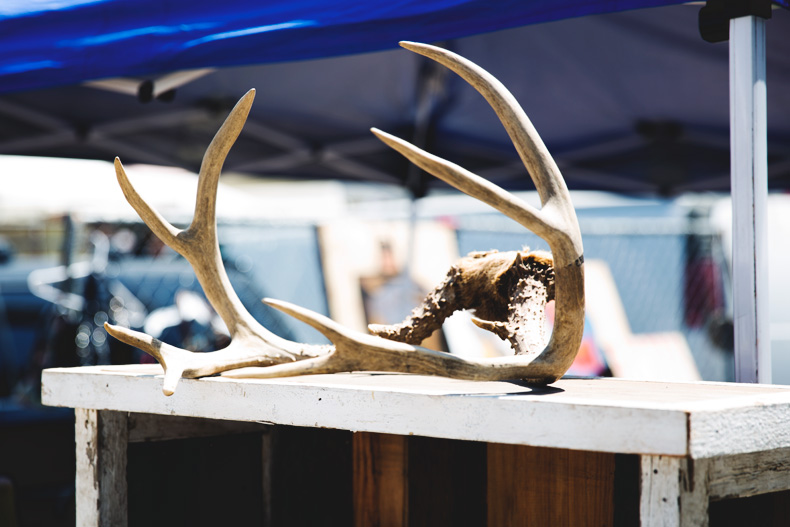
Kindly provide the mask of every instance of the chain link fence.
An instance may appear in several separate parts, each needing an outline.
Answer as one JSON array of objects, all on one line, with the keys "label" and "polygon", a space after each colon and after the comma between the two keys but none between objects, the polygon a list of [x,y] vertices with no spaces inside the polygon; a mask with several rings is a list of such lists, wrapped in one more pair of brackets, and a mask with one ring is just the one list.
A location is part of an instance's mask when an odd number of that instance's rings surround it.
[{"label": "chain link fence", "polygon": [[[579,216],[586,261],[597,260],[607,263],[633,334],[671,332],[678,331],[685,337],[702,379],[714,381],[733,381],[734,375],[731,312],[729,304],[729,278],[719,236],[710,227],[704,217],[686,209],[641,207],[637,209],[627,208],[595,212],[581,210]],[[492,214],[461,217],[458,229],[459,250],[462,255],[472,251],[495,249],[502,251],[517,250],[527,245],[531,250],[548,250],[546,242],[504,217]]]}]

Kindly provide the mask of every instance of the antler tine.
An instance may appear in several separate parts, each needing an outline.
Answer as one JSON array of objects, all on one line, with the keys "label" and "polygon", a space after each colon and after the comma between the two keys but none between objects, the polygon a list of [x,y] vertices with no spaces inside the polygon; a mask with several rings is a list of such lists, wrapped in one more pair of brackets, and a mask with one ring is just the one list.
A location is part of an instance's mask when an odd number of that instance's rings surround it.
[{"label": "antler tine", "polygon": [[[320,362],[325,372],[372,371],[389,371],[431,375],[441,375],[463,379],[475,379],[492,378],[490,371],[482,371],[479,367],[495,365],[498,361],[479,361],[464,359],[454,355],[358,332],[345,327],[326,317],[303,307],[279,300],[263,299],[266,304],[276,308],[311,326],[326,336],[335,346],[335,351],[328,355],[303,361],[298,364],[278,365],[265,370],[276,369],[282,372],[291,369],[304,373],[315,373],[305,371],[303,363]],[[521,357],[519,366],[529,363],[533,359]],[[327,362],[317,359],[327,359],[334,356],[336,360]]]},{"label": "antler tine", "polygon": [[375,128],[371,128],[371,132],[386,144],[401,154],[422,169],[474,198],[490,205],[501,212],[542,237],[550,235],[552,227],[547,224],[541,215],[540,211],[518,199],[508,192],[487,180],[455,164],[431,154],[399,138]]},{"label": "antler tine", "polygon": [[216,198],[219,177],[226,157],[243,127],[255,96],[255,90],[251,89],[243,96],[233,109],[213,139],[204,155],[200,170],[195,210],[192,225],[185,231],[176,228],[166,220],[142,198],[131,183],[119,158],[114,159],[117,178],[125,197],[141,218],[162,241],[175,250],[186,257],[183,252],[188,251],[180,235],[187,232],[186,238],[195,237],[198,232],[212,235],[216,240]]},{"label": "antler tine", "polygon": [[227,156],[243,128],[255,98],[256,90],[251,88],[236,104],[211,142],[205,153],[201,164],[194,217],[188,231],[196,233],[203,231],[212,231],[216,240],[216,198],[221,171]]},{"label": "antler tine", "polygon": [[177,229],[170,224],[137,193],[128,178],[120,161],[116,159],[115,163],[118,180],[127,199],[143,220],[162,241],[187,259],[194,269],[208,299],[228,327],[232,336],[242,333],[253,333],[257,331],[266,331],[246,310],[232,288],[222,262],[216,232],[216,197],[220,172],[226,156],[243,126],[256,92],[251,90],[244,95],[231,112],[211,143],[204,156],[199,178],[194,217],[191,225],[185,230]]},{"label": "antler tine", "polygon": [[552,195],[556,193],[555,185],[565,187],[564,181],[555,177],[559,170],[528,117],[508,89],[497,79],[478,65],[446,49],[420,43],[403,41],[399,43],[404,48],[440,63],[457,74],[484,96],[494,110],[507,131],[519,154],[534,180],[543,203]]},{"label": "antler tine", "polygon": [[342,346],[349,343],[365,346],[370,348],[395,350],[400,351],[413,351],[416,347],[353,331],[327,317],[306,308],[280,300],[265,298],[263,302],[309,325],[320,332],[337,346]]},{"label": "antler tine", "polygon": [[118,326],[115,326],[105,322],[104,326],[106,331],[115,338],[125,343],[139,348],[155,358],[162,366],[165,372],[165,377],[163,385],[163,391],[165,395],[172,395],[175,391],[178,381],[182,376],[192,353],[172,346],[146,334]]},{"label": "antler tine", "polygon": [[[552,247],[555,260],[559,266],[572,263],[582,255],[581,234],[573,226],[578,224],[567,187],[555,162],[530,120],[513,96],[502,83],[482,68],[467,59],[445,49],[425,44],[405,41],[400,43],[402,47],[436,61],[452,70],[478,91],[489,103],[501,121],[534,182],[543,206],[542,215],[545,222],[552,225],[554,232],[549,239],[538,232]],[[559,246],[559,235],[567,239],[563,247]]]},{"label": "antler tine", "polygon": [[244,125],[255,95],[255,90],[249,90],[232,110],[205,153],[200,171],[194,217],[190,226],[185,230],[178,229],[169,223],[139,195],[128,178],[119,159],[115,163],[117,178],[126,198],[143,220],[161,240],[189,261],[209,301],[228,327],[233,342],[224,349],[208,353],[195,353],[171,346],[145,334],[124,328],[107,325],[107,331],[117,339],[141,349],[158,360],[165,370],[164,392],[167,396],[173,393],[177,382],[182,376],[191,378],[209,375],[232,368],[267,365],[293,361],[326,353],[326,346],[312,346],[289,341],[272,333],[258,323],[244,307],[231,285],[222,260],[217,236],[216,217],[216,202],[218,181],[225,158]]},{"label": "antler tine", "polygon": [[192,265],[209,300],[228,327],[231,335],[266,330],[251,317],[232,288],[221,259],[216,229],[216,201],[219,177],[226,157],[243,127],[254,99],[255,89],[248,91],[239,101],[232,110],[206,150],[200,169],[194,217],[191,224],[187,230],[183,232],[181,239],[191,243],[185,244],[181,253]]},{"label": "antler tine", "polygon": [[175,227],[166,220],[142,198],[131,183],[127,175],[120,159],[116,156],[114,163],[117,179],[124,195],[128,202],[135,210],[143,221],[152,231],[161,240],[180,254],[183,247],[181,240],[177,236],[183,231]]},{"label": "antler tine", "polygon": [[522,356],[474,360],[360,333],[344,327],[324,316],[302,307],[278,300],[264,299],[264,302],[310,325],[332,340],[335,347],[333,351],[325,355],[292,363],[234,371],[223,372],[223,377],[240,378],[274,378],[303,375],[325,374],[356,371],[379,371],[441,376],[469,380],[500,380],[520,378],[530,382],[545,384],[559,377],[553,364],[544,361],[542,356]]}]

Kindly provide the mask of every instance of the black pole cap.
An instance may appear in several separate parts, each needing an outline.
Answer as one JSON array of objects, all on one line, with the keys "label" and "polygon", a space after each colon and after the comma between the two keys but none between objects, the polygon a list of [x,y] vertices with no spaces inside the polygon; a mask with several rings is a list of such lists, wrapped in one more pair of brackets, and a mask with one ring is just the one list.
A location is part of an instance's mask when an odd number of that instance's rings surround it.
[{"label": "black pole cap", "polygon": [[708,42],[715,43],[729,40],[729,20],[746,16],[758,16],[765,19],[771,18],[771,0],[708,0],[699,13],[699,29],[701,37]]}]

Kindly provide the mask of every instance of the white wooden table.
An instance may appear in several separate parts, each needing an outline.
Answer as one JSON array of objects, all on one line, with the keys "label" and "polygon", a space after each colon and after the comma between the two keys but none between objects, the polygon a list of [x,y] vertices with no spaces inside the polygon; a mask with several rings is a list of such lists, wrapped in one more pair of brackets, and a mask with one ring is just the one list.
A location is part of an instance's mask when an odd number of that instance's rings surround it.
[{"label": "white wooden table", "polygon": [[[126,525],[125,449],[130,437],[125,420],[113,426],[113,417],[125,412],[246,422],[344,429],[349,431],[409,435],[576,450],[640,455],[641,467],[639,515],[643,526],[707,526],[709,501],[790,489],[790,387],[717,383],[676,383],[642,382],[613,379],[564,379],[545,389],[534,389],[515,382],[472,382],[406,375],[355,373],[266,380],[214,377],[197,380],[181,380],[175,395],[166,398],[161,392],[162,378],[158,366],[107,366],[45,370],[42,379],[42,399],[45,405],[77,408],[77,525]],[[136,433],[156,435],[141,423]]]}]

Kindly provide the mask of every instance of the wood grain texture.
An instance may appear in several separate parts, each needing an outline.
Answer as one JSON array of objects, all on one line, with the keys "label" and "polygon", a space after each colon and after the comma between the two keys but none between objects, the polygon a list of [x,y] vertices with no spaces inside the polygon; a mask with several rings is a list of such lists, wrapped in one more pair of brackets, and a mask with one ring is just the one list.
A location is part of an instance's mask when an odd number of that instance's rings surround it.
[{"label": "wood grain texture", "polygon": [[463,525],[484,525],[486,506],[486,447],[485,443],[388,434],[358,433],[354,436],[354,496],[355,526],[428,526],[437,527]]},{"label": "wood grain texture", "polygon": [[166,399],[161,396],[155,368],[143,373],[139,367],[115,367],[49,369],[42,374],[42,400],[49,405],[185,416],[386,433],[618,453],[659,454],[703,458],[790,447],[790,391],[787,387],[710,383],[674,383],[596,379],[563,379],[550,388],[537,388],[516,382],[472,382],[419,376],[360,373],[278,379],[228,379],[219,377],[183,381],[182,392]]},{"label": "wood grain texture", "polygon": [[614,481],[615,459],[612,454],[495,444],[488,444],[488,525],[528,526],[545,525],[568,527],[592,526],[599,527],[614,525]]},{"label": "wood grain texture", "polygon": [[[784,424],[790,420],[788,409],[782,405],[771,404],[771,396],[759,397],[750,405],[734,404],[726,410],[710,407],[710,411],[691,413],[689,419],[691,448],[689,453],[696,458],[702,458],[772,450],[778,447],[790,446],[790,428],[785,428]],[[755,411],[761,403],[760,411]]]},{"label": "wood grain texture", "polygon": [[353,435],[353,482],[354,526],[359,527],[376,527],[381,526],[406,527],[408,523],[408,436],[368,433],[361,432]]},{"label": "wood grain texture", "polygon": [[88,410],[77,408],[75,412],[76,475],[76,524],[87,527],[99,526],[99,519],[98,502],[99,498],[97,461],[98,449],[98,412],[94,410]]},{"label": "wood grain texture", "polygon": [[641,456],[640,526],[645,527],[708,527],[709,523],[708,507],[707,460],[691,460],[686,458],[666,456]]},{"label": "wood grain texture", "polygon": [[746,454],[738,456],[727,456],[711,459],[709,463],[709,493],[712,500],[719,500],[734,497],[746,497],[766,493],[790,490],[790,447],[776,450]]},{"label": "wood grain texture", "polygon": [[126,413],[77,409],[75,416],[75,437],[77,461],[76,502],[77,525],[81,527],[127,527],[127,481],[126,477],[127,459],[127,420]]}]

